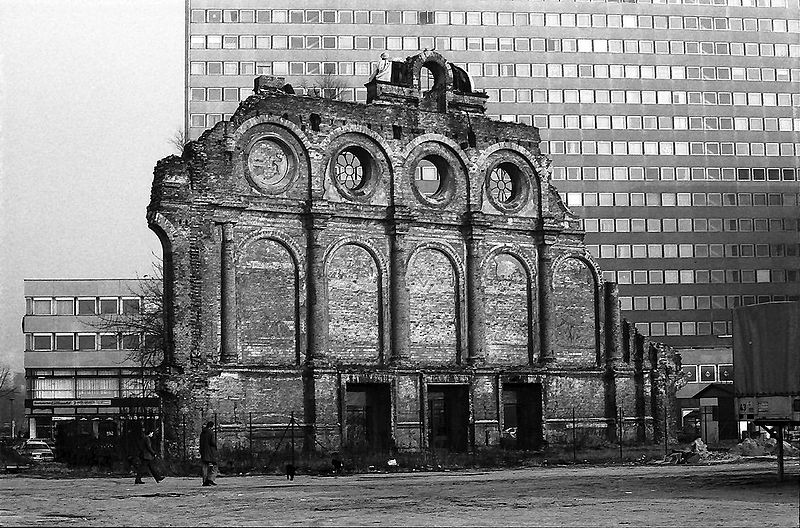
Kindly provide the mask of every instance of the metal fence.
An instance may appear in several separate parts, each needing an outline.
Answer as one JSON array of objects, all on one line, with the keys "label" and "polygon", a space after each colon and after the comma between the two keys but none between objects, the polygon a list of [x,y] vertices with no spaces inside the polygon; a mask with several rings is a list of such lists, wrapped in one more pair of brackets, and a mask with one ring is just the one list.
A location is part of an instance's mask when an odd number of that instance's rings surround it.
[{"label": "metal fence", "polygon": [[[346,441],[342,444],[337,425],[328,431],[323,428],[317,429],[312,436],[296,414],[262,416],[251,413],[231,415],[211,414],[218,439],[220,464],[225,469],[241,472],[252,470],[267,471],[281,471],[288,465],[328,464],[333,468],[347,460],[360,467],[394,458],[414,459],[421,464],[440,465],[448,460],[468,458],[475,461],[482,457],[499,460],[509,453],[532,457],[555,453],[562,459],[582,460],[587,451],[617,449],[621,461],[637,443],[637,428],[641,426],[637,418],[625,416],[620,407],[614,420],[582,420],[574,407],[569,418],[559,420],[560,425],[549,433],[550,446],[542,439],[532,444],[517,441],[516,428],[500,429],[499,424],[477,429],[474,423],[469,424],[468,441],[461,449],[443,448],[429,438],[421,450],[418,445],[382,443],[376,448],[362,420],[351,420],[345,432]],[[159,418],[132,417],[117,422],[116,428],[87,430],[87,422],[63,422],[56,433],[57,459],[77,466],[132,467],[138,454],[137,440],[142,428],[156,431],[152,443],[156,450],[161,443]],[[181,415],[181,424],[171,450],[172,461],[196,465],[199,461],[197,420]],[[419,439],[426,434],[421,424],[413,435]]]}]

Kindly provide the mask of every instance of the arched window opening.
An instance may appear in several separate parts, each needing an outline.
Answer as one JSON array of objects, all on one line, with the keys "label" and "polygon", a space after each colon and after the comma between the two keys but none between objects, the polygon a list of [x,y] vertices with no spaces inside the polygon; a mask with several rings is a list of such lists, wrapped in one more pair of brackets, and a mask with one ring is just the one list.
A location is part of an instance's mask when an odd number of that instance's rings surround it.
[{"label": "arched window opening", "polygon": [[422,66],[420,73],[420,90],[424,93],[429,91],[435,87],[436,81],[434,73],[428,66]]},{"label": "arched window opening", "polygon": [[427,111],[445,112],[446,108],[446,104],[445,89],[447,85],[447,73],[442,65],[432,60],[423,64],[419,72],[419,87],[421,95],[420,109]]},{"label": "arched window opening", "polygon": [[433,197],[440,191],[442,184],[442,175],[436,165],[429,159],[425,157],[416,167],[414,183],[420,193],[427,198]]}]

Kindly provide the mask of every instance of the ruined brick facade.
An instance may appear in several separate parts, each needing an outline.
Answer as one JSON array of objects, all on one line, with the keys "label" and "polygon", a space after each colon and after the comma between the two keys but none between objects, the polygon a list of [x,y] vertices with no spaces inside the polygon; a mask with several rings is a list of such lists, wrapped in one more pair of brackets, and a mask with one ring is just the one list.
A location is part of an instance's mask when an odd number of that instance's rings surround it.
[{"label": "ruined brick facade", "polygon": [[[566,440],[572,420],[603,439],[617,435],[617,407],[625,409],[623,432],[628,439],[658,440],[661,401],[659,353],[621,321],[615,284],[604,283],[585,247],[578,219],[565,207],[550,183],[548,159],[540,153],[537,128],[489,120],[483,114],[486,95],[473,89],[469,76],[437,54],[426,52],[389,65],[387,76],[368,83],[368,105],[296,95],[281,79],[262,77],[230,121],[221,122],[186,147],[182,157],[172,156],[158,162],[147,219],[163,243],[167,316],[173,334],[164,386],[167,446],[174,451],[183,419],[196,432],[201,421],[217,414],[221,444],[240,442],[247,431],[280,432],[294,412],[307,449],[339,450],[349,448],[413,450],[439,448],[459,451],[501,444],[529,448]],[[434,81],[430,90],[420,90],[420,77],[429,71]]]}]

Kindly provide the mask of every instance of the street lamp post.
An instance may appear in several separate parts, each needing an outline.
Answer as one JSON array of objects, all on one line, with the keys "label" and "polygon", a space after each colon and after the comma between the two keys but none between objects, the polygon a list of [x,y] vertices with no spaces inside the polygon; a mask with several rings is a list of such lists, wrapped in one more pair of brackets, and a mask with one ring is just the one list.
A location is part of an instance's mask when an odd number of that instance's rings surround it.
[{"label": "street lamp post", "polygon": [[669,393],[669,375],[668,371],[665,371],[664,401],[664,443],[665,457],[668,453],[668,415]]},{"label": "street lamp post", "polygon": [[15,430],[14,409],[13,405],[14,401],[14,398],[12,397],[8,399],[10,403],[9,408],[9,413],[11,429],[11,435],[12,439],[15,438],[16,434]]}]

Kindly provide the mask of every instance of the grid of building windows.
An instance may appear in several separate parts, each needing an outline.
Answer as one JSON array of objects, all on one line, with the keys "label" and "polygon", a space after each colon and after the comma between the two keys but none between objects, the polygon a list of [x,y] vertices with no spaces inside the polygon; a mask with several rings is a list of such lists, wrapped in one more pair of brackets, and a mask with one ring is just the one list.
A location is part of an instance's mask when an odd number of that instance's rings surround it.
[{"label": "grid of building windows", "polygon": [[[638,55],[705,55],[762,57],[800,57],[800,44],[779,44],[752,42],[678,41],[638,39],[604,39],[504,37],[427,37],[405,36],[341,36],[319,35],[302,36],[280,35],[265,36],[247,35],[208,35],[191,37],[190,44],[191,49],[212,49],[341,50],[416,51],[428,45],[442,51],[533,52],[633,54]],[[563,70],[562,65],[547,64],[547,73]]]},{"label": "grid of building windows", "polygon": [[125,315],[132,316],[140,313],[142,302],[141,297],[136,296],[114,297],[103,296],[99,297],[94,296],[80,297],[26,297],[26,315],[62,315],[66,316],[83,315]]},{"label": "grid of building windows", "polygon": [[143,398],[156,396],[155,379],[151,371],[136,369],[82,369],[32,369],[27,373],[30,379],[28,399],[76,399],[113,398]]},{"label": "grid of building windows", "polygon": [[104,332],[100,333],[84,332],[79,333],[65,332],[36,332],[25,334],[26,344],[26,350],[41,351],[57,350],[62,351],[113,350],[138,350],[143,343],[149,349],[153,348],[147,344],[151,339],[157,342],[156,338],[141,332]]},{"label": "grid of building windows", "polygon": [[[474,77],[550,77],[616,79],[690,80],[709,81],[741,81],[790,83],[800,81],[800,70],[796,68],[720,67],[681,66],[630,64],[566,64],[468,62],[460,64]],[[374,64],[367,61],[275,61],[267,62],[245,61],[191,61],[190,66],[190,75],[221,76],[267,74],[274,71],[281,71],[293,75],[353,75],[357,72],[369,72]],[[506,89],[500,91],[501,102],[515,102],[502,100],[502,96],[515,93],[516,102],[530,102],[535,97],[543,103],[546,99],[546,92],[527,89]],[[581,102],[595,102],[592,91],[586,91]],[[200,93],[192,91],[192,98]]]},{"label": "grid of building windows", "polygon": [[583,180],[654,181],[658,180],[669,181],[707,180],[712,181],[752,181],[756,182],[771,181],[793,182],[800,179],[797,168],[791,167],[747,168],[721,167],[677,167],[673,166],[665,167],[610,166],[600,167],[587,166],[579,167],[552,167],[552,180]]},{"label": "grid of building windows", "polygon": [[687,383],[712,383],[716,382],[727,383],[733,383],[733,364],[706,364],[694,365],[683,365],[681,370]]},{"label": "grid of building windows", "polygon": [[800,244],[757,244],[750,243],[738,244],[705,243],[685,244],[674,243],[672,244],[616,244],[588,245],[588,249],[595,258],[643,258],[746,258],[779,257],[794,257],[800,255]]},{"label": "grid of building windows", "polygon": [[[650,283],[673,289],[661,294],[681,298],[703,283],[709,296],[767,296],[800,294],[797,215],[800,148],[800,96],[795,88],[800,79],[800,5],[797,0],[664,0],[629,2],[558,2],[498,0],[368,3],[345,0],[333,8],[321,0],[312,0],[301,6],[278,0],[263,8],[238,0],[188,0],[186,126],[191,138],[228,117],[251,91],[253,75],[285,76],[299,94],[315,95],[314,83],[323,76],[336,75],[345,83],[332,95],[346,101],[366,101],[365,84],[381,51],[400,57],[433,48],[470,73],[479,88],[489,95],[488,116],[539,127],[543,151],[553,159],[552,177],[566,204],[585,221],[586,241],[609,280],[618,280],[623,299],[651,298]],[[729,313],[708,314],[702,302],[683,306],[680,321],[659,310],[637,310],[625,300],[647,334],[669,337],[663,341],[678,346],[725,346]],[[651,259],[646,270],[635,264],[639,258]],[[737,260],[710,264],[712,258]]]},{"label": "grid of building windows", "polygon": [[[190,22],[197,24],[241,23],[310,24],[332,24],[445,25],[532,26],[596,28],[659,29],[710,30],[800,32],[800,21],[795,19],[712,16],[654,15],[586,13],[569,13],[470,11],[359,10],[307,9],[191,9]],[[770,2],[757,7],[787,7],[786,0]],[[755,7],[755,3],[751,4],[729,2],[716,5]],[[690,2],[665,2],[641,2],[670,4],[691,3]],[[701,5],[712,5],[708,3],[695,2]]]}]

